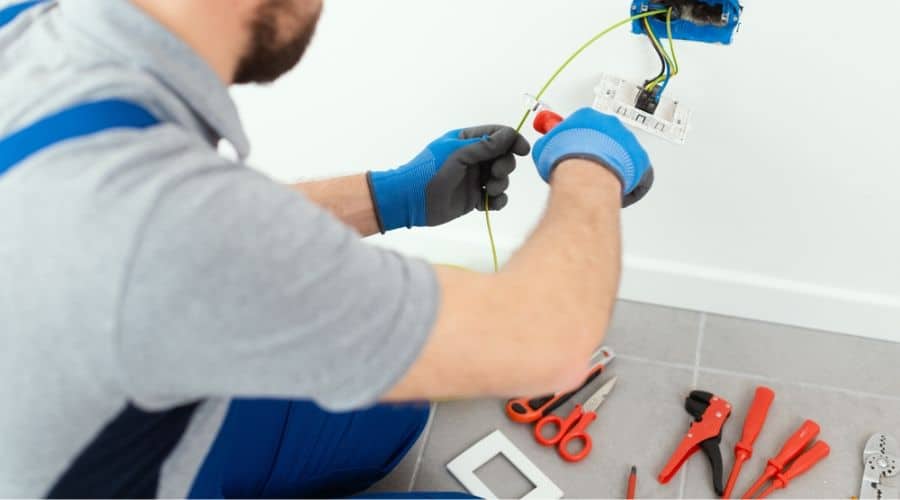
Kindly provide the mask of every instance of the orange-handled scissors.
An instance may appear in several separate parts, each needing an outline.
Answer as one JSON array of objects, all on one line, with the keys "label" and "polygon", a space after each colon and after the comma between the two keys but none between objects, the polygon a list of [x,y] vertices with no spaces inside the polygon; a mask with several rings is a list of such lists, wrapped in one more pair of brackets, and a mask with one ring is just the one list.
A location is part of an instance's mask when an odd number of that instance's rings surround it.
[{"label": "orange-handled scissors", "polygon": [[[597,418],[596,411],[613,389],[618,378],[612,378],[599,389],[582,405],[576,405],[572,412],[564,419],[554,415],[549,415],[541,419],[534,428],[535,439],[544,446],[557,446],[559,455],[564,459],[570,462],[579,462],[588,456],[592,448],[592,438],[587,432],[587,427]],[[552,436],[546,437],[543,431],[546,426],[554,426],[558,429]],[[574,453],[569,451],[569,447],[576,441],[580,441],[582,445],[581,450]]]},{"label": "orange-handled scissors", "polygon": [[531,398],[518,398],[507,400],[506,413],[511,420],[518,423],[531,423],[536,422],[562,405],[601,375],[607,366],[615,357],[613,350],[604,346],[594,353],[592,357],[593,364],[582,383],[577,387],[569,391],[552,394]]}]

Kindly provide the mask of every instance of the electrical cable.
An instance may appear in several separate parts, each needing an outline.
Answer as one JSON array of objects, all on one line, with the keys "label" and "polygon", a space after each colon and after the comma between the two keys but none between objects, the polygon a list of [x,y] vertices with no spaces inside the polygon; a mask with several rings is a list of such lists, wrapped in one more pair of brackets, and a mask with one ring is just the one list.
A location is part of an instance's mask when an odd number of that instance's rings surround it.
[{"label": "electrical cable", "polygon": [[[666,20],[667,35],[671,56],[663,50],[671,72],[664,77],[659,77],[645,86],[645,89],[649,91],[654,89],[658,85],[663,84],[659,94],[665,89],[670,79],[678,74],[680,70],[675,52],[673,39],[671,22],[673,9],[669,8],[667,11]],[[662,48],[661,44],[652,29],[646,17],[644,21],[646,31],[657,48]]]},{"label": "electrical cable", "polygon": [[[562,65],[558,67],[536,95],[535,100],[539,102],[540,100],[564,70],[588,48],[604,36],[618,28],[634,21],[644,19],[656,15],[666,13],[667,9],[661,9],[646,12],[630,17],[614,24],[605,29],[593,37],[581,46],[564,61]],[[489,237],[495,273],[499,271],[499,262],[490,218],[489,195],[485,191],[485,216],[488,235]],[[532,112],[532,108],[529,108],[525,113],[516,128],[517,133],[521,131]],[[671,15],[671,9],[668,9],[669,15]]]},{"label": "electrical cable", "polygon": [[650,39],[652,47],[658,56],[660,61],[661,67],[660,72],[655,76],[645,81],[645,86],[651,84],[649,83],[657,80],[666,75],[669,68],[668,62],[660,46],[654,42],[654,40],[646,17],[643,21],[645,26],[645,32],[648,38]]}]

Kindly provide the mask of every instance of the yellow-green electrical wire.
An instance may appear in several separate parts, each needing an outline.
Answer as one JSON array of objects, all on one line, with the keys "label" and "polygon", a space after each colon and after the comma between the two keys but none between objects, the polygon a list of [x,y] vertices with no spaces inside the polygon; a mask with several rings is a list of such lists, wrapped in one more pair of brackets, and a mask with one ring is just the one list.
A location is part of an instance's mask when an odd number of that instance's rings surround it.
[{"label": "yellow-green electrical wire", "polygon": [[[576,50],[552,75],[535,96],[536,101],[540,101],[545,94],[564,70],[588,48],[597,41],[616,29],[636,20],[644,19],[659,14],[668,13],[667,24],[669,28],[669,40],[671,48],[671,9],[660,9],[639,14],[628,18],[616,23],[605,29],[593,37]],[[490,217],[489,196],[485,192],[485,213],[486,225],[489,238],[494,270],[495,272],[499,271],[499,262]],[[524,114],[516,128],[517,132],[521,132],[532,111],[530,107]],[[672,68],[677,70],[677,60]]]}]

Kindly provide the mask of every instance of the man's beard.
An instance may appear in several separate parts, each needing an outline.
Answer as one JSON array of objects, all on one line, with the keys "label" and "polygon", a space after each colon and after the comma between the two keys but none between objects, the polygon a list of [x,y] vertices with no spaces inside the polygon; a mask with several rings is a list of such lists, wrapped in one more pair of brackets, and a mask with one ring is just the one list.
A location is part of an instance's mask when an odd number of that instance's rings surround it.
[{"label": "man's beard", "polygon": [[[274,81],[297,65],[313,37],[321,8],[303,15],[297,12],[297,5],[291,0],[267,0],[260,8],[251,24],[250,40],[245,54],[239,62],[234,79],[234,83],[268,83]],[[289,36],[282,32],[288,24],[293,31]]]}]

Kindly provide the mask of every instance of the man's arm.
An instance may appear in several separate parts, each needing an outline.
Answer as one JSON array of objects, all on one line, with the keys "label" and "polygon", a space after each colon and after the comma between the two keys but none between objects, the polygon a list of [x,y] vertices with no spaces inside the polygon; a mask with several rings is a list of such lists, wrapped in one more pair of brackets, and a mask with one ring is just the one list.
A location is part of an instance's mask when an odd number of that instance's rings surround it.
[{"label": "man's arm", "polygon": [[485,275],[448,268],[438,268],[443,298],[436,326],[422,354],[401,382],[387,395],[387,399],[399,400],[424,397],[441,399],[471,396],[537,394],[573,386],[584,374],[593,351],[602,342],[616,297],[620,270],[620,228],[621,184],[611,172],[589,161],[569,160],[559,166],[553,177],[551,198],[544,218],[533,235],[501,272],[495,275]]},{"label": "man's arm", "polygon": [[540,174],[552,186],[548,208],[536,231],[500,273],[490,276],[450,269],[437,269],[443,296],[437,322],[421,356],[395,387],[386,395],[387,399],[443,398],[535,394],[564,389],[576,385],[586,372],[590,356],[603,340],[617,292],[620,270],[620,206],[638,201],[651,187],[654,174],[645,150],[618,119],[585,108],[561,123],[535,145],[534,160]]},{"label": "man's arm", "polygon": [[374,206],[365,174],[294,184],[291,187],[303,194],[314,203],[327,210],[347,225],[353,228],[364,237],[378,233],[379,229]]}]

